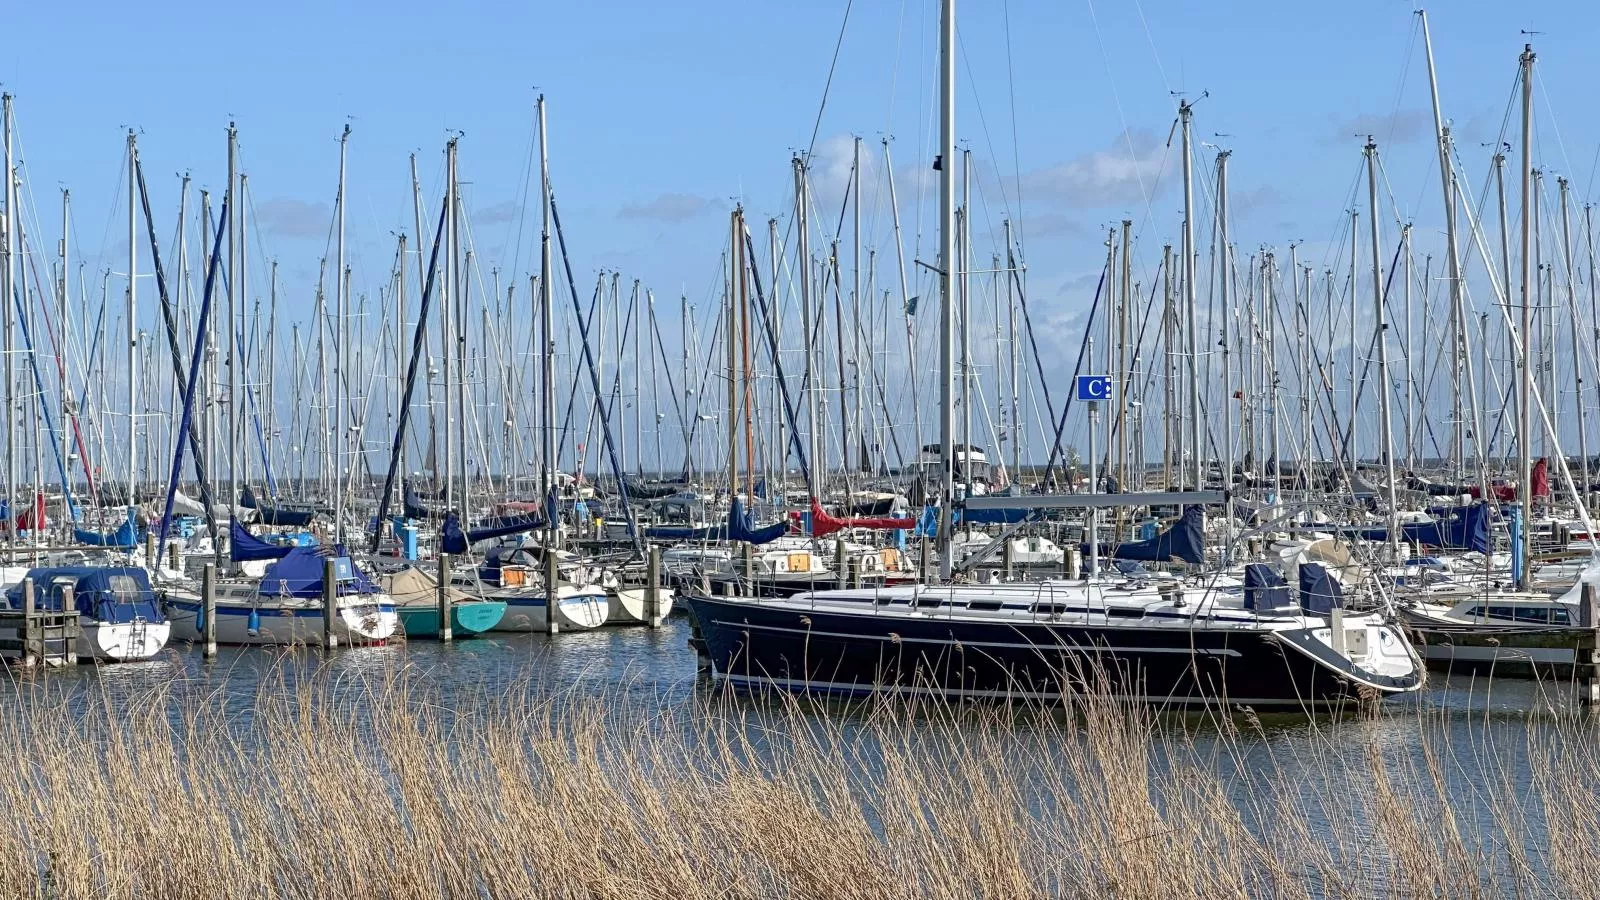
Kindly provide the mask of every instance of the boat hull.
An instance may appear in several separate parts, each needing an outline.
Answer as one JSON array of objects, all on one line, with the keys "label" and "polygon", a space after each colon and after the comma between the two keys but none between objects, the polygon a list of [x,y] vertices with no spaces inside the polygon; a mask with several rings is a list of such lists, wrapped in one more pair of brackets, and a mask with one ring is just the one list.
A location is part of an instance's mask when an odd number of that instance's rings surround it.
[{"label": "boat hull", "polygon": [[1447,628],[1410,626],[1413,641],[1427,666],[1436,670],[1478,672],[1513,678],[1567,678],[1573,674],[1578,653],[1592,632],[1574,628]]},{"label": "boat hull", "polygon": [[[584,630],[599,627],[605,623],[609,612],[609,604],[603,588],[577,589],[565,586],[560,590],[556,613],[558,626],[564,630]],[[491,630],[505,632],[539,632],[548,630],[549,603],[542,591],[526,591],[495,597],[506,602],[506,614]]]},{"label": "boat hull", "polygon": [[79,657],[118,662],[145,660],[153,657],[164,648],[170,636],[171,622],[137,622],[111,623],[80,616],[80,635],[77,648]]},{"label": "boat hull", "polygon": [[1420,673],[1403,679],[1363,675],[1345,658],[1334,654],[1307,629],[1138,628],[1025,621],[990,621],[928,616],[862,614],[687,595],[715,677],[734,687],[773,687],[822,694],[904,694],[967,698],[1055,700],[1071,694],[1094,693],[1165,705],[1185,706],[1222,704],[1285,709],[1327,708],[1418,688]]},{"label": "boat hull", "polygon": [[[453,637],[465,637],[485,633],[493,629],[506,614],[507,606],[504,602],[488,600],[459,600],[451,604],[451,624]],[[423,605],[397,607],[403,631],[408,638],[427,637],[439,637],[439,617],[437,608]]]},{"label": "boat hull", "polygon": [[[608,593],[608,603],[607,624],[647,624],[645,597],[646,588],[619,588]],[[671,613],[674,603],[674,593],[663,586],[659,592],[659,616],[664,618]]]},{"label": "boat hull", "polygon": [[[216,607],[215,639],[222,644],[265,645],[320,644],[324,637],[324,613],[320,606],[288,606],[272,604],[248,604],[218,600]],[[395,634],[400,624],[394,604],[358,601],[348,598],[339,603],[333,623],[333,635],[343,644],[366,644],[382,642]],[[175,597],[169,593],[165,607],[175,640],[201,641],[200,600]]]}]

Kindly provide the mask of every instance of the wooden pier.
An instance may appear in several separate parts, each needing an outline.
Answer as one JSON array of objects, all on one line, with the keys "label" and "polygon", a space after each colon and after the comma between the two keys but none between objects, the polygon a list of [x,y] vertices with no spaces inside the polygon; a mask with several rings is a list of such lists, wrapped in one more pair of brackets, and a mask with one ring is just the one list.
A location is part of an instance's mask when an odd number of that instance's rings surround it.
[{"label": "wooden pier", "polygon": [[65,610],[41,610],[36,607],[33,585],[30,579],[24,583],[24,601],[22,610],[0,609],[0,653],[0,657],[30,667],[38,665],[60,666],[77,664],[77,646],[80,635],[80,616],[70,601],[70,592],[64,604]]}]

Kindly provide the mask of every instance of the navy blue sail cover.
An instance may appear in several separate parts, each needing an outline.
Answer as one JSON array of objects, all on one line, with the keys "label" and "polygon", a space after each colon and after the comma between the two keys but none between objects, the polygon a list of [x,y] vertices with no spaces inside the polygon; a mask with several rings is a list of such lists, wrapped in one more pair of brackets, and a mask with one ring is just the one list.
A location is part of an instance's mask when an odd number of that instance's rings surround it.
[{"label": "navy blue sail cover", "polygon": [[324,560],[334,558],[338,593],[342,595],[380,593],[380,588],[356,566],[341,546],[336,546],[331,553],[322,548],[312,547],[294,547],[267,570],[260,584],[260,593],[269,596],[291,596],[303,598],[315,598],[323,595]]},{"label": "navy blue sail cover", "polygon": [[1111,558],[1129,560],[1163,562],[1173,558],[1197,565],[1204,564],[1203,509],[1198,504],[1185,507],[1179,521],[1149,540],[1119,544],[1110,553]]},{"label": "navy blue sail cover", "polygon": [[[1436,507],[1428,511],[1436,519],[1432,522],[1401,525],[1401,541],[1435,548],[1469,550],[1485,553],[1490,552],[1489,505],[1482,501],[1463,507]],[[1388,528],[1351,529],[1356,536],[1364,540],[1381,542],[1389,540]]]},{"label": "navy blue sail cover", "polygon": [[84,545],[123,549],[131,549],[137,546],[139,536],[135,509],[130,507],[124,523],[115,531],[109,534],[74,527],[74,542]]},{"label": "navy blue sail cover", "polygon": [[727,529],[727,539],[747,542],[757,546],[766,544],[778,539],[788,532],[789,526],[787,522],[781,521],[759,529],[754,527],[749,514],[738,497],[734,497],[731,501]]},{"label": "navy blue sail cover", "polygon": [[1272,566],[1261,563],[1253,563],[1245,565],[1244,593],[1244,608],[1260,611],[1270,611],[1293,606],[1287,582]]},{"label": "navy blue sail cover", "polygon": [[1334,608],[1342,605],[1342,587],[1336,578],[1322,565],[1314,563],[1302,563],[1299,567],[1299,580],[1300,602],[1303,609],[1310,614],[1326,615]]},{"label": "navy blue sail cover", "polygon": [[251,534],[235,519],[230,522],[230,558],[235,562],[282,559],[292,548],[286,545],[280,545],[265,541]]}]

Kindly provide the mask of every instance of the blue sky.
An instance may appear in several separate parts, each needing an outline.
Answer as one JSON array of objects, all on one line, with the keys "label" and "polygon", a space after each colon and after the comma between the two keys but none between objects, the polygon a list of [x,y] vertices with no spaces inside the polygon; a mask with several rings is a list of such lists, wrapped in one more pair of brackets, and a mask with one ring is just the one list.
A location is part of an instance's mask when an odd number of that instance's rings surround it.
[{"label": "blue sky", "polygon": [[[787,212],[792,184],[788,159],[816,136],[817,205],[835,217],[852,133],[863,137],[877,177],[882,135],[891,134],[908,257],[919,229],[933,228],[934,198],[917,184],[928,159],[937,5],[929,0],[858,0],[851,11],[820,125],[817,114],[846,3],[303,3],[290,0],[267,7],[245,4],[19,3],[8,15],[8,55],[0,77],[16,97],[20,142],[40,233],[59,229],[57,185],[73,189],[76,247],[93,271],[125,249],[118,188],[125,127],[136,126],[165,239],[177,205],[177,172],[192,171],[197,187],[224,181],[224,126],[237,120],[264,256],[280,260],[285,310],[306,309],[331,218],[339,130],[350,120],[350,231],[357,292],[387,284],[395,231],[412,231],[408,154],[418,152],[424,196],[437,202],[446,134],[461,131],[461,164],[480,262],[525,272],[536,265],[533,219],[515,248],[535,88],[548,95],[552,177],[563,209],[580,292],[602,267],[703,304],[718,291],[728,206],[741,199],[755,223]],[[1085,308],[1103,257],[1102,228],[1125,217],[1135,219],[1141,272],[1151,278],[1163,242],[1178,239],[1178,153],[1165,147],[1178,89],[1197,97],[1196,137],[1232,148],[1236,239],[1244,250],[1302,240],[1311,256],[1334,257],[1367,131],[1376,134],[1396,204],[1425,247],[1441,216],[1422,53],[1411,5],[1395,0],[1359,0],[1336,4],[1015,1],[962,3],[959,134],[972,150],[978,179],[976,255],[985,259],[1002,216],[1021,222],[1035,316],[1053,366],[1082,336],[1072,317]],[[1572,177],[1579,199],[1592,198],[1597,136],[1588,111],[1595,4],[1458,2],[1430,10],[1446,114],[1456,122],[1462,159],[1476,182],[1506,109],[1526,28],[1539,51],[1539,163]],[[868,213],[868,243],[891,255],[886,200]]]}]

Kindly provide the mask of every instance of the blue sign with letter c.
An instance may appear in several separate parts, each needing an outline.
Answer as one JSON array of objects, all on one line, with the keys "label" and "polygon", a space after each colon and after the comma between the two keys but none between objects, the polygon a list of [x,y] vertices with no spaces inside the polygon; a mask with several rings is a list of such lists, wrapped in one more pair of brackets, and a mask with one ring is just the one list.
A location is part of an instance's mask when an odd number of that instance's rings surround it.
[{"label": "blue sign with letter c", "polygon": [[1112,380],[1110,376],[1098,375],[1100,376],[1078,376],[1077,381],[1076,399],[1083,401],[1100,401],[1110,399],[1112,391]]}]

